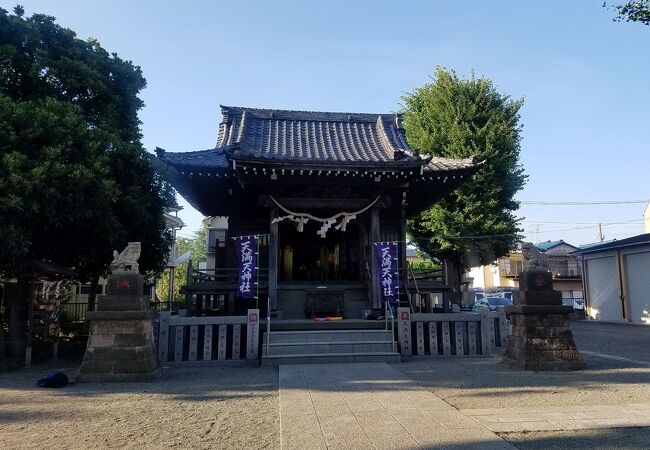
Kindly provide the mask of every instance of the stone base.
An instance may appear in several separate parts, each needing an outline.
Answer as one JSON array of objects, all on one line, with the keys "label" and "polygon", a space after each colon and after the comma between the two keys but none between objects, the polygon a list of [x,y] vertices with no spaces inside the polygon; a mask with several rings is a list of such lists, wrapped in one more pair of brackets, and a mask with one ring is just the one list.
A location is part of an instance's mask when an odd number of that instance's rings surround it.
[{"label": "stone base", "polygon": [[77,375],[76,382],[111,382],[150,381],[160,375],[160,367],[158,362],[154,344],[153,327],[153,311],[99,311],[87,313],[90,321],[90,334],[84,358]]},{"label": "stone base", "polygon": [[564,306],[511,306],[506,308],[506,312],[509,313],[512,326],[512,334],[509,338],[503,361],[509,364],[526,370],[543,371],[564,371],[585,369],[586,366],[574,342],[570,328],[569,321],[572,308]]}]

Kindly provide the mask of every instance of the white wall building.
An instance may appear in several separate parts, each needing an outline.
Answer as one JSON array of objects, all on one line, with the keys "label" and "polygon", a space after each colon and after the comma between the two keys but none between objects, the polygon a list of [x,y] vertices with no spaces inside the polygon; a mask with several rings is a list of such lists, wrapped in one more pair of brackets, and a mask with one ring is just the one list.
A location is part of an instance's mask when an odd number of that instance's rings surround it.
[{"label": "white wall building", "polygon": [[582,249],[579,253],[583,255],[585,282],[587,315],[596,320],[619,321],[650,324],[650,233],[645,233],[637,236],[592,246]]}]

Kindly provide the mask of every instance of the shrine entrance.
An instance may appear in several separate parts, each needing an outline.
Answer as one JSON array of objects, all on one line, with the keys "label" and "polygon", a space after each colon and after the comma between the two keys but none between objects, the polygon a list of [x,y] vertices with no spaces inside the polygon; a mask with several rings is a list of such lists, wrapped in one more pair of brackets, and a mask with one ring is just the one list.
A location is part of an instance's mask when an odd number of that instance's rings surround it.
[{"label": "shrine entrance", "polygon": [[324,238],[317,234],[322,224],[314,221],[310,221],[305,224],[303,232],[298,232],[294,224],[286,222],[279,224],[279,238],[280,256],[279,279],[284,282],[329,281],[360,281],[360,225],[356,223],[349,223],[344,231],[337,230],[333,227],[328,230]]}]

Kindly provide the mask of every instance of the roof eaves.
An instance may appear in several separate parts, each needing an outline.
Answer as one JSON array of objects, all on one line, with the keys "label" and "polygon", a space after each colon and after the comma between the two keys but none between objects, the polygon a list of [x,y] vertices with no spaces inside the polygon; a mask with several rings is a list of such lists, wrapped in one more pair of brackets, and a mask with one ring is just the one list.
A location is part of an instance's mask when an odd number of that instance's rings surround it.
[{"label": "roof eaves", "polygon": [[166,165],[174,167],[201,168],[210,168],[218,170],[229,169],[228,157],[231,155],[232,149],[228,146],[224,147],[188,152],[168,152],[161,148],[156,147],[156,155],[159,160]]},{"label": "roof eaves", "polygon": [[650,233],[646,233],[619,240],[614,240],[606,243],[579,248],[580,249],[572,253],[579,254],[594,253],[602,251],[617,250],[617,249],[631,247],[645,245],[650,245]]},{"label": "roof eaves", "polygon": [[423,164],[418,160],[409,160],[371,161],[344,161],[321,159],[314,159],[310,160],[302,159],[278,159],[248,155],[244,155],[236,153],[230,158],[238,163],[246,163],[285,166],[296,165],[296,164],[308,166],[334,166],[338,169],[352,168],[356,170],[365,167],[381,170],[400,169],[418,169]]}]

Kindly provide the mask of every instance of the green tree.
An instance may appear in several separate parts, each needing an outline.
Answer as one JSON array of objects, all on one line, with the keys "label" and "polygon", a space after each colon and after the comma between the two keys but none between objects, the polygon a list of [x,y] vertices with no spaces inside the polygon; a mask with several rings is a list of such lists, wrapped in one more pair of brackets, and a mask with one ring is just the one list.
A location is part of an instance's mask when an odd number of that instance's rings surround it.
[{"label": "green tree", "polygon": [[[199,261],[205,261],[206,257],[207,243],[207,227],[203,226],[202,228],[194,232],[191,238],[182,236],[177,238],[178,256],[182,255],[188,251],[192,252],[191,262],[195,269]],[[182,299],[181,288],[187,284],[187,277],[188,263],[183,263],[176,267],[174,273],[174,298],[176,302]],[[160,301],[168,301],[169,297],[169,270],[166,270],[164,274],[159,278],[156,284],[156,295]]]},{"label": "green tree", "polygon": [[[609,6],[610,10],[612,8],[616,10],[617,16],[612,20],[619,22],[623,21],[630,22],[640,22],[647,26],[650,25],[650,0],[631,0],[622,4]],[[603,3],[603,7],[608,7],[607,2]]]},{"label": "green tree", "polygon": [[445,260],[448,279],[456,296],[460,296],[460,282],[463,271],[469,264],[488,263],[512,250],[520,239],[519,221],[513,213],[519,208],[513,196],[524,186],[526,177],[519,161],[521,130],[519,111],[523,102],[499,93],[489,79],[472,76],[468,79],[462,79],[454,72],[438,67],[431,82],[420,87],[403,97],[405,104],[404,123],[409,144],[423,154],[457,158],[476,156],[483,164],[473,179],[465,182],[432,207],[407,221],[409,232],[420,248],[428,254]]},{"label": "green tree", "polygon": [[[144,105],[137,95],[146,85],[140,68],[105,51],[96,40],[85,41],[78,39],[75,33],[56,24],[53,17],[37,14],[26,18],[21,7],[16,7],[13,15],[0,8],[0,220],[2,224],[0,235],[0,275],[16,276],[25,283],[21,268],[27,261],[46,261],[73,268],[81,281],[93,281],[106,272],[112,258],[112,249],[120,250],[130,241],[142,241],[141,270],[160,271],[164,268],[170,242],[162,213],[164,204],[172,200],[173,191],[155,172],[141,144],[138,111]],[[18,335],[23,334],[18,324]]]}]

